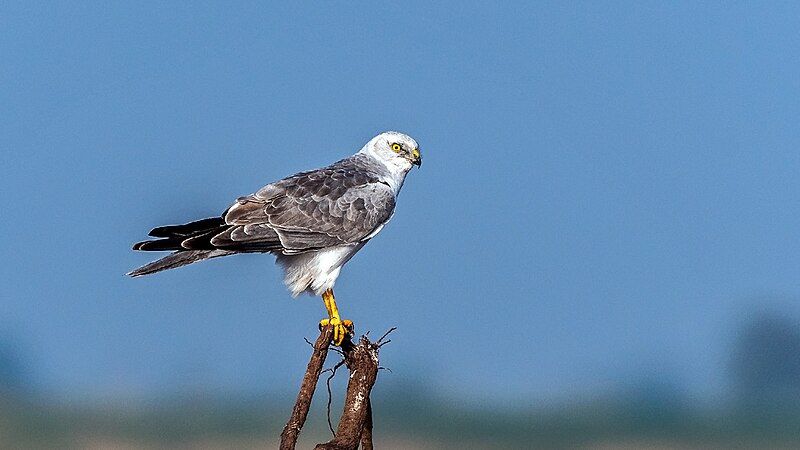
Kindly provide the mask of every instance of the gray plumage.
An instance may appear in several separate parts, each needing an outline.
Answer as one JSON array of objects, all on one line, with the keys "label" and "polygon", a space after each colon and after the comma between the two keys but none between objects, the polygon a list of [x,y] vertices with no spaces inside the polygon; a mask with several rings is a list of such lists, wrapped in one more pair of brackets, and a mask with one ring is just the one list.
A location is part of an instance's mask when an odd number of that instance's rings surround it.
[{"label": "gray plumage", "polygon": [[225,222],[232,226],[224,232],[216,235],[210,241],[214,247],[220,248],[277,245],[283,254],[296,253],[344,244],[358,243],[389,219],[395,207],[394,193],[389,185],[379,180],[385,169],[365,155],[358,154],[322,169],[300,173],[264,187],[254,194],[238,199],[236,204],[224,214]]},{"label": "gray plumage", "polygon": [[[266,252],[278,255],[278,261],[286,270],[286,281],[294,295],[306,290],[317,292],[321,289],[331,287],[342,265],[387,223],[394,212],[397,195],[411,164],[419,164],[419,154],[413,139],[399,133],[389,132],[375,137],[358,153],[324,168],[300,173],[267,185],[253,194],[240,198],[218,218],[209,218],[186,224],[154,228],[149,235],[158,239],[143,241],[134,245],[134,250],[153,251],[171,250],[175,253],[130,272],[131,276],[141,276],[211,258],[239,253]],[[384,138],[388,146],[398,140],[406,150],[401,161],[382,151]],[[417,160],[404,155],[410,153],[412,144]]]}]

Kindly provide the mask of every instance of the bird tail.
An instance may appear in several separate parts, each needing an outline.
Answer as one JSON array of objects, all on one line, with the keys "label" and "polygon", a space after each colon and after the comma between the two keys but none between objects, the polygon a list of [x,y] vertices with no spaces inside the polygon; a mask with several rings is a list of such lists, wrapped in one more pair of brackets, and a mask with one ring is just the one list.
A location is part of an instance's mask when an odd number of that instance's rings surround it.
[{"label": "bird tail", "polygon": [[230,255],[237,252],[232,251],[216,249],[214,250],[195,250],[177,251],[156,261],[147,264],[127,273],[128,276],[135,277],[146,275],[165,270],[184,266],[196,262],[212,258]]}]

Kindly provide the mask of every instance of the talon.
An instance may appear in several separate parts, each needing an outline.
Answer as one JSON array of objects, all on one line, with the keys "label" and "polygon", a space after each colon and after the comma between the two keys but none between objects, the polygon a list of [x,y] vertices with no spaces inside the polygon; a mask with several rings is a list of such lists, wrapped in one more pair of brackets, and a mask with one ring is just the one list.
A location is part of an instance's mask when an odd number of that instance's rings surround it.
[{"label": "talon", "polygon": [[340,342],[336,345],[341,345],[345,338],[353,335],[354,329],[354,325],[352,321],[346,319],[341,321],[340,330]]},{"label": "talon", "polygon": [[327,319],[322,319],[319,324],[320,330],[326,326],[331,325],[333,328],[333,345],[340,346],[348,335],[352,335],[354,328],[353,322],[349,320],[343,320],[337,317]]}]

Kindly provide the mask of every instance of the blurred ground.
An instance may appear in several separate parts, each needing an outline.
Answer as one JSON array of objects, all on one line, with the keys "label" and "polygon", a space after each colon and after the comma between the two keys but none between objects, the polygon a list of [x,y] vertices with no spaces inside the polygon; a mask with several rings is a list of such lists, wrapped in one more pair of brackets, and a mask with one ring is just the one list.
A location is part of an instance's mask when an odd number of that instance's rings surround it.
[{"label": "blurred ground", "polygon": [[[761,411],[758,415],[741,410],[689,411],[661,410],[631,403],[619,404],[605,403],[547,411],[524,411],[510,412],[457,410],[442,404],[406,403],[401,399],[381,397],[375,402],[376,420],[375,436],[378,448],[584,448],[588,449],[663,448],[796,448],[800,443],[796,429],[800,426],[800,410]],[[149,410],[103,409],[70,409],[5,400],[2,420],[2,440],[4,448],[74,448],[93,449],[186,448],[219,449],[277,448],[277,439],[292,403],[271,409],[208,403],[203,405],[163,405]],[[301,448],[329,439],[324,419],[322,402],[318,398],[307,428],[302,435]]]},{"label": "blurred ground", "polygon": [[[426,390],[425,383],[401,384],[388,372],[381,372],[373,397],[377,448],[417,449],[512,448],[657,449],[799,448],[800,444],[800,326],[788,316],[767,313],[747,320],[742,326],[730,355],[730,394],[725,402],[706,407],[657,376],[634,385],[623,383],[621,388],[582,401],[545,406],[523,401],[510,405],[470,404]],[[153,449],[162,448],[223,449],[276,448],[278,437],[293,403],[293,394],[224,395],[196,392],[175,397],[110,403],[56,403],[27,389],[17,376],[16,359],[6,354],[0,360],[4,394],[0,406],[0,440],[5,448]],[[316,394],[309,420],[301,437],[301,448],[329,439],[325,415],[326,392],[322,383]],[[340,375],[332,384],[334,392],[343,393],[345,377]],[[332,409],[335,419],[341,405],[335,393]]]}]

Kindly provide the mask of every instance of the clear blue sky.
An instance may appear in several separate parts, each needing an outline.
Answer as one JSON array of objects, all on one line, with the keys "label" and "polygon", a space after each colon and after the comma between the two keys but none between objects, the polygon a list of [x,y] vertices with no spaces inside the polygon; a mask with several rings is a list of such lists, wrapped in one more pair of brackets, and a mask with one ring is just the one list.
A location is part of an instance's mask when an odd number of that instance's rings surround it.
[{"label": "clear blue sky", "polygon": [[409,176],[392,223],[347,266],[336,287],[340,305],[361,331],[399,328],[384,354],[396,380],[411,380],[471,399],[568,399],[655,374],[707,399],[725,392],[730,343],[738,324],[762,307],[797,314],[800,295],[800,8],[790,3],[538,3],[534,5],[407,2],[394,6],[365,3],[264,6],[261,2],[165,6],[163,2],[59,3],[4,2],[0,7],[0,183],[2,219],[0,330],[22,354],[32,384],[64,397],[146,396],[193,386],[224,391],[293,390],[309,350],[301,337],[312,337],[324,310],[319,298],[290,299],[271,256],[239,256],[134,280],[121,275],[152,257],[129,250],[151,227],[219,214],[237,197],[291,173],[324,165],[356,151],[370,136],[389,128],[408,132],[420,142],[426,164]]}]

